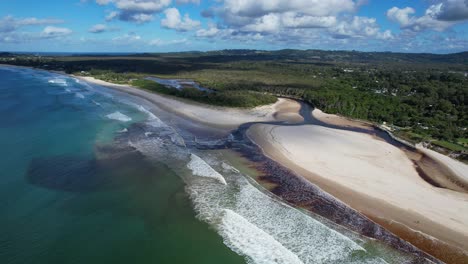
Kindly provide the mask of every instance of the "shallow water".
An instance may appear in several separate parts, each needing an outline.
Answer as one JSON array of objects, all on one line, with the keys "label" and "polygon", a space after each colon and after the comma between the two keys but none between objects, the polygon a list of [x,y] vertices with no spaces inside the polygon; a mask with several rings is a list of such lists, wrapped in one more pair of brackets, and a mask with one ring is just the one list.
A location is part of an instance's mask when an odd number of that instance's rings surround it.
[{"label": "shallow water", "polygon": [[5,202],[0,205],[0,259],[5,263],[222,263],[403,263],[413,258],[340,227],[320,217],[291,207],[266,191],[231,165],[221,151],[200,147],[200,142],[206,145],[215,145],[230,137],[209,130],[165,112],[140,99],[60,75],[42,71],[0,67],[0,133],[1,157],[0,198]]},{"label": "shallow water", "polygon": [[[134,123],[148,119],[148,115],[104,90],[78,83],[74,79],[39,71],[0,68],[0,107],[1,126],[0,133],[1,157],[0,198],[3,202],[0,206],[0,258],[2,263],[221,263],[244,263],[243,259],[224,245],[221,238],[206,224],[196,219],[181,179],[163,163],[149,162],[138,152],[127,149],[119,149],[112,145],[106,148],[118,132]],[[84,98],[74,96],[78,91]]]}]

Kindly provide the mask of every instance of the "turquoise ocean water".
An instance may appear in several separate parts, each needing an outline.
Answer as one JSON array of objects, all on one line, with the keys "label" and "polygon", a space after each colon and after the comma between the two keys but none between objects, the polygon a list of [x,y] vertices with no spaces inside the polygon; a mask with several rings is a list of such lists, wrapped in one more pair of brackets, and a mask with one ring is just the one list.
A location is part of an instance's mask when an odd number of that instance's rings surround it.
[{"label": "turquoise ocean water", "polygon": [[[37,70],[0,66],[0,263],[224,263],[402,263],[412,258],[380,244],[339,227],[321,218],[290,207],[266,192],[253,181],[231,166],[220,152],[191,149],[188,139],[202,136],[197,126],[156,108],[144,100],[81,81],[68,76]],[[209,136],[204,140],[209,144]]]},{"label": "turquoise ocean water", "polygon": [[26,69],[0,68],[0,157],[0,201],[0,258],[2,263],[221,263],[242,263],[243,259],[224,246],[221,239],[207,224],[197,220],[186,194],[182,180],[164,164],[146,161],[139,155],[130,152],[103,162],[96,157],[96,145],[110,143],[115,135],[133,123],[146,119],[147,115],[115,95],[105,93],[71,78],[45,72]]}]

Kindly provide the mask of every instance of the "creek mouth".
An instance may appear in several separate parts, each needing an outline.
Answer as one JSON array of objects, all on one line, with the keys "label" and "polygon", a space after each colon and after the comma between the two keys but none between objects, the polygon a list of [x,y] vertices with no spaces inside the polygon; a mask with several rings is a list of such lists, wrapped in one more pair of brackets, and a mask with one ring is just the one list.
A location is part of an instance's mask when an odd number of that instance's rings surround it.
[{"label": "creek mouth", "polygon": [[[395,235],[386,229],[327,193],[311,182],[266,156],[261,148],[254,143],[247,135],[247,131],[253,126],[259,124],[287,126],[317,125],[337,129],[369,134],[387,142],[399,148],[410,148],[395,140],[382,130],[351,127],[343,127],[324,123],[312,116],[312,106],[300,101],[301,106],[300,113],[304,121],[297,123],[288,123],[283,121],[263,122],[254,122],[244,123],[230,133],[227,137],[204,139],[200,134],[198,138],[192,137],[186,137],[182,134],[186,147],[202,151],[228,149],[235,151],[254,164],[255,169],[261,174],[257,179],[260,184],[264,183],[276,186],[269,190],[275,195],[295,207],[304,208],[315,215],[322,217],[336,224],[366,237],[378,240],[399,251],[413,255],[413,259],[404,263],[443,263],[437,259]],[[430,180],[421,175],[422,179]],[[417,173],[424,174],[423,170]]]}]

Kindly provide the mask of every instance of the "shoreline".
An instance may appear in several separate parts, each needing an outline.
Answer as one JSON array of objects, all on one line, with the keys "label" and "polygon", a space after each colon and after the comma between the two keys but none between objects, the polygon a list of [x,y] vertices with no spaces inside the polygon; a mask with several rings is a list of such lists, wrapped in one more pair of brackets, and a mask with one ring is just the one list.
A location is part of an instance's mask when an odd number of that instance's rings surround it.
[{"label": "shoreline", "polygon": [[[264,154],[332,195],[394,233],[444,261],[451,263],[460,263],[460,261],[468,261],[468,213],[466,209],[468,195],[448,190],[435,188],[419,178],[410,161],[402,151],[387,143],[373,139],[370,135],[347,131],[333,131],[329,128],[314,128],[310,125],[295,127],[285,127],[270,125],[256,125],[248,131],[249,138],[263,150]],[[370,146],[371,152],[362,151],[358,154],[355,148],[365,148],[369,141],[374,143]],[[395,159],[399,160],[393,168],[394,172],[378,178],[372,176],[381,175],[392,168]],[[378,150],[383,147],[381,154],[385,158],[367,157]],[[367,158],[376,162],[376,166],[369,168]],[[416,235],[417,231],[435,238],[435,240],[426,236]],[[332,144],[336,140],[340,141],[334,148]],[[300,140],[308,137],[312,140]],[[319,141],[326,141],[322,146]],[[379,171],[379,167],[386,169]],[[334,133],[331,137],[328,133]],[[344,151],[344,155],[338,156]],[[401,169],[405,165],[405,170]]]},{"label": "shoreline", "polygon": [[[66,75],[91,83],[97,84],[145,99],[163,109],[170,112],[183,117],[212,127],[224,129],[227,131],[236,128],[240,125],[248,122],[271,121],[284,121],[296,123],[301,121],[296,112],[299,108],[293,103],[299,104],[295,101],[280,98],[276,104],[259,107],[250,110],[244,109],[217,107],[192,102],[188,102],[180,98],[172,98],[160,95],[127,85],[121,85],[106,82],[89,77],[76,76],[58,72],[53,72]],[[348,195],[357,195],[351,191],[347,192],[343,191],[336,194],[317,184],[321,188],[344,202],[345,199],[340,198],[343,194]],[[294,164],[288,164],[284,160],[280,161],[266,155],[287,168],[293,167]],[[328,187],[331,191],[335,187],[335,183],[331,182]],[[384,220],[376,220],[369,215],[367,216],[380,224]],[[302,176],[302,172],[298,169],[293,171]],[[386,201],[376,201],[377,205],[380,202],[384,203]],[[359,205],[365,208],[366,203]],[[363,201],[357,200],[354,202],[359,203]],[[272,148],[278,148],[277,145]],[[395,233],[402,237],[396,231]],[[5,66],[11,67],[10,64]],[[32,69],[29,67],[21,67],[26,68]],[[317,182],[310,181],[315,184]]]},{"label": "shoreline", "polygon": [[186,100],[182,98],[173,98],[148,91],[128,85],[115,84],[96,79],[92,77],[88,77],[69,75],[70,76],[86,82],[118,90],[147,100],[164,110],[175,114],[193,121],[201,123],[215,128],[224,129],[228,131],[236,128],[242,124],[250,122],[281,121],[287,121],[296,122],[295,115],[289,113],[294,111],[296,102],[288,99],[278,98],[277,102],[273,104],[247,109],[212,106]]}]

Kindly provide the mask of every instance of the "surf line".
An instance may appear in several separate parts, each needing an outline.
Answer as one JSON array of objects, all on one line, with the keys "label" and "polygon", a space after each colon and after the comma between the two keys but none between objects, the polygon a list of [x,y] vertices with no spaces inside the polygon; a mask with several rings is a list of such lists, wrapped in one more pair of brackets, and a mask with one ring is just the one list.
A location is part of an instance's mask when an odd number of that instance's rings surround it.
[{"label": "surf line", "polygon": [[206,145],[196,142],[194,147],[201,150],[212,149],[231,149],[239,153],[245,158],[254,163],[256,168],[261,174],[258,181],[262,182],[272,183],[277,186],[271,192],[296,207],[304,208],[350,230],[370,238],[378,240],[388,245],[393,248],[415,256],[417,263],[442,263],[442,262],[406,241],[398,237],[386,229],[332,196],[311,182],[306,180],[301,176],[268,157],[264,154],[262,149],[257,145],[247,136],[247,132],[250,127],[257,124],[262,124],[288,126],[299,126],[307,124],[317,125],[363,133],[370,133],[380,137],[392,145],[397,144],[387,137],[383,136],[376,131],[371,131],[363,129],[334,126],[325,124],[314,118],[311,114],[311,106],[302,101],[296,100],[301,104],[300,115],[304,118],[304,122],[291,124],[282,121],[262,122],[250,122],[240,125],[237,129],[232,131],[230,136],[223,143],[215,145]]}]

